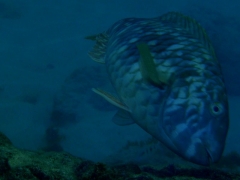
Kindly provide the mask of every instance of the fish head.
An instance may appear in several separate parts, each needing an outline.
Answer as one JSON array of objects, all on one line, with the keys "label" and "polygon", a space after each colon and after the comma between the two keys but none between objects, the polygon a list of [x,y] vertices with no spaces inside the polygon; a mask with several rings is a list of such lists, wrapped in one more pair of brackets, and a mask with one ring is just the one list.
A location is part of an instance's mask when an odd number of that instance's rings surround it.
[{"label": "fish head", "polygon": [[190,85],[177,88],[172,88],[166,101],[163,113],[162,127],[168,138],[167,146],[177,154],[191,162],[202,165],[209,165],[219,160],[223,151],[227,134],[229,121],[228,112],[228,104],[227,97],[224,86],[212,83],[211,88],[207,89],[203,83],[195,82]]}]

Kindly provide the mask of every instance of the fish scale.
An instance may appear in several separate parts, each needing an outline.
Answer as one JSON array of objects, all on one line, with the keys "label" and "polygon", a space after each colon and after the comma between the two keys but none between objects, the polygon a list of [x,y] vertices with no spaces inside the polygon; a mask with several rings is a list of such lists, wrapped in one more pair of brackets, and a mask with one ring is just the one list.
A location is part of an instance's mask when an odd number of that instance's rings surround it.
[{"label": "fish scale", "polygon": [[203,165],[208,165],[217,161],[220,157],[223,151],[229,124],[227,96],[220,65],[217,59],[211,43],[203,28],[197,22],[191,18],[175,12],[171,12],[155,18],[129,18],[121,20],[112,25],[107,31],[86,38],[97,42],[93,49],[89,54],[92,59],[105,65],[111,82],[116,91],[118,98],[100,89],[92,89],[97,93],[114,105],[120,108],[113,118],[113,122],[119,125],[129,125],[135,123],[174,152],[185,159],[192,162]]}]

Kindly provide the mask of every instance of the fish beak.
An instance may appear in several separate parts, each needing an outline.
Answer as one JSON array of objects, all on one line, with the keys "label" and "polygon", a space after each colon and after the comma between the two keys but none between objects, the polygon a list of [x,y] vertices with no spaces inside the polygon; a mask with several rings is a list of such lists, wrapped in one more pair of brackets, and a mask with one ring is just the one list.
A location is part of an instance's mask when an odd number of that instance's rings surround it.
[{"label": "fish beak", "polygon": [[201,145],[199,144],[195,155],[193,156],[189,156],[187,155],[186,159],[187,159],[192,162],[200,165],[207,166],[212,165],[210,164],[214,163],[214,159],[213,156],[212,156],[210,151],[203,145]]},{"label": "fish beak", "polygon": [[185,159],[187,159],[192,162],[200,165],[207,166],[208,166],[214,163],[215,161],[214,156],[213,158],[212,154],[205,146],[201,145],[200,146],[202,147],[198,147],[198,149],[195,155],[196,156],[192,156]]},{"label": "fish beak", "polygon": [[208,158],[208,163],[209,161],[208,165],[212,164],[214,162],[213,158],[211,154],[207,148],[205,148]]},{"label": "fish beak", "polygon": [[222,147],[218,146],[217,145],[216,149],[211,146],[208,145],[210,144],[205,142],[201,143],[200,143],[197,149],[195,157],[192,157],[192,162],[205,166],[209,166],[215,163],[220,159],[222,152],[220,149]]}]

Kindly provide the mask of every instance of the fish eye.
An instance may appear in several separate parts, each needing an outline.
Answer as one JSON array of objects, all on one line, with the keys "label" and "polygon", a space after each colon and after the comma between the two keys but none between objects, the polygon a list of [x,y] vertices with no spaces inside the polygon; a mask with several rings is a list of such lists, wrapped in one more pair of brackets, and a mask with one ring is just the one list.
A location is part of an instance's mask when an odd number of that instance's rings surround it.
[{"label": "fish eye", "polygon": [[217,106],[213,106],[213,110],[216,114],[217,113],[219,112],[219,107]]},{"label": "fish eye", "polygon": [[214,115],[218,115],[222,113],[223,112],[223,108],[221,104],[219,103],[215,103],[211,104],[211,113]]}]

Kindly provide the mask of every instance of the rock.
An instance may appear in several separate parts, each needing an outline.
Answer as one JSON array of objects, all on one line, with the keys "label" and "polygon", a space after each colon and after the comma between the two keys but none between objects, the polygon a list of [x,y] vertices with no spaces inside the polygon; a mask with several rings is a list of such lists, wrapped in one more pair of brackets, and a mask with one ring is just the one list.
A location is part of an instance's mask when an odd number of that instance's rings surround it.
[{"label": "rock", "polygon": [[240,173],[229,173],[213,167],[209,168],[206,167],[202,168],[184,168],[176,167],[173,163],[163,168],[159,168],[152,166],[143,166],[141,167],[135,164],[124,164],[112,166],[101,163],[96,163],[76,157],[64,152],[51,152],[37,151],[35,152],[18,149],[13,146],[8,138],[4,134],[0,133],[0,180],[17,180],[21,179],[34,180],[102,180],[150,180],[162,178],[171,178],[175,179],[179,178],[184,179],[190,179],[192,180],[201,178],[202,179],[234,180],[240,180]]}]

